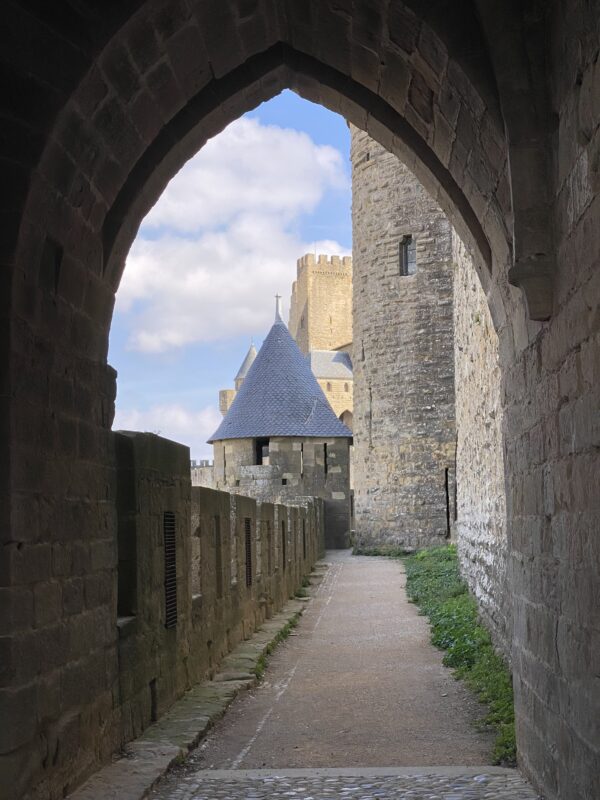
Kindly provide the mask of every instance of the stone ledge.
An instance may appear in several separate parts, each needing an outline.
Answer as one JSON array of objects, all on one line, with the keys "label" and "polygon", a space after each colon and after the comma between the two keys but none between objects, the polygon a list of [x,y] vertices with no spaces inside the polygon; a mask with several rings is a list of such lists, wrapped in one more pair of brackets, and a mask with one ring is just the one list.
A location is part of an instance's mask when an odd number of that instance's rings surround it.
[{"label": "stone ledge", "polygon": [[126,745],[121,756],[91,776],[85,784],[68,796],[70,800],[141,800],[174,763],[184,758],[223,714],[239,692],[252,687],[257,683],[255,669],[259,660],[280,632],[290,621],[303,613],[306,604],[300,600],[290,600],[282,611],[263,624],[250,639],[242,642],[222,661],[219,672],[213,680],[204,682],[191,689],[166,712],[158,721],[147,728],[141,737]]}]

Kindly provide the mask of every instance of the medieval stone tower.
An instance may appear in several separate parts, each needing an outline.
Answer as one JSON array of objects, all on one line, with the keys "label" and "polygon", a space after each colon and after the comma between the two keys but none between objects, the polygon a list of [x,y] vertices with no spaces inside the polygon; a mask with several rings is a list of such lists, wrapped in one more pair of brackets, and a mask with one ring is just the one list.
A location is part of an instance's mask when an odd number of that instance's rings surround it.
[{"label": "medieval stone tower", "polygon": [[385,544],[411,548],[440,543],[449,536],[454,516],[455,450],[452,228],[444,214],[405,166],[363,132],[351,126],[353,262],[354,468],[356,541],[359,547]]},{"label": "medieval stone tower", "polygon": [[293,283],[290,301],[289,330],[303,353],[308,356],[312,371],[337,416],[352,429],[353,407],[353,379],[351,358],[352,340],[352,257],[306,254],[297,260],[297,280]]},{"label": "medieval stone tower", "polygon": [[352,343],[352,259],[347,257],[319,255],[316,259],[313,254],[307,254],[297,260],[297,280],[293,283],[290,306],[289,329],[302,352],[306,354],[313,350],[340,350]]}]

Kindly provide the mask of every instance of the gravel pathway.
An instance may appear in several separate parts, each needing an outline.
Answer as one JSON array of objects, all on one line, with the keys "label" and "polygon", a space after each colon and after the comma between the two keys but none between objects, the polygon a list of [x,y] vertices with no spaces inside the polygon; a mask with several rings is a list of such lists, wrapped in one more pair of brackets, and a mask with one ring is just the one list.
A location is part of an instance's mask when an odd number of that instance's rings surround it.
[{"label": "gravel pathway", "polygon": [[260,686],[239,696],[194,753],[182,765],[172,770],[150,794],[151,800],[253,800],[294,798],[306,800],[397,798],[403,800],[534,800],[536,796],[516,771],[489,767],[493,735],[476,727],[485,710],[442,664],[442,654],[430,644],[428,623],[406,599],[402,564],[393,560],[350,556],[348,552],[327,553],[329,567],[292,636],[275,650]]}]

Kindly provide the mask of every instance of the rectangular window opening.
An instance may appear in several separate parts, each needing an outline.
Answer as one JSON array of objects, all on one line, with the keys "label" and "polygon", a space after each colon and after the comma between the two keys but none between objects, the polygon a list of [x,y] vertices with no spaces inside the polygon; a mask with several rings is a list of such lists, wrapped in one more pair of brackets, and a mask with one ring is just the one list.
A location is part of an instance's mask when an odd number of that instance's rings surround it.
[{"label": "rectangular window opening", "polygon": [[245,566],[246,564],[245,574],[246,586],[249,587],[252,585],[252,545],[251,522],[251,518],[245,518],[244,521],[245,545]]},{"label": "rectangular window opening", "polygon": [[404,235],[399,244],[399,259],[400,275],[405,276],[415,275],[416,271],[416,239],[411,235]]},{"label": "rectangular window opening", "polygon": [[451,535],[451,523],[450,498],[449,475],[449,469],[445,467],[445,474],[444,478],[445,484],[446,517],[446,538],[449,539]]},{"label": "rectangular window opening", "polygon": [[324,443],[323,448],[323,462],[324,474],[327,475],[328,473],[328,454],[327,443]]},{"label": "rectangular window opening", "polygon": [[269,438],[257,438],[255,441],[255,465],[269,465]]},{"label": "rectangular window opening", "polygon": [[176,533],[175,514],[170,511],[164,511],[163,518],[164,558],[164,579],[165,601],[165,627],[168,629],[177,627],[177,580],[176,557]]}]

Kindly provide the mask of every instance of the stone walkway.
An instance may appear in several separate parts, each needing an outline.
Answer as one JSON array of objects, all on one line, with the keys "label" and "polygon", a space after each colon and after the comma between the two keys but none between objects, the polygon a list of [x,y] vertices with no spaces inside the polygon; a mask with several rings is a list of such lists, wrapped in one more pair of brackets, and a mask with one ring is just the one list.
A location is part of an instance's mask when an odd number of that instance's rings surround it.
[{"label": "stone walkway", "polygon": [[239,696],[198,749],[159,783],[150,796],[154,800],[298,798],[314,800],[321,798],[402,798],[414,800],[472,800],[495,797],[504,800],[532,800],[535,795],[515,771],[488,767],[493,737],[475,727],[484,710],[442,664],[442,654],[430,645],[427,622],[406,599],[401,565],[395,561],[328,553],[330,569],[311,599],[296,631],[273,655],[261,685]]},{"label": "stone walkway", "polygon": [[406,769],[395,771],[387,769],[354,771],[350,770],[210,771],[202,771],[180,777],[167,793],[154,793],[151,797],[167,797],[171,800],[386,800],[536,800],[536,795],[513,770],[487,769],[478,771],[465,768],[411,771]]}]

